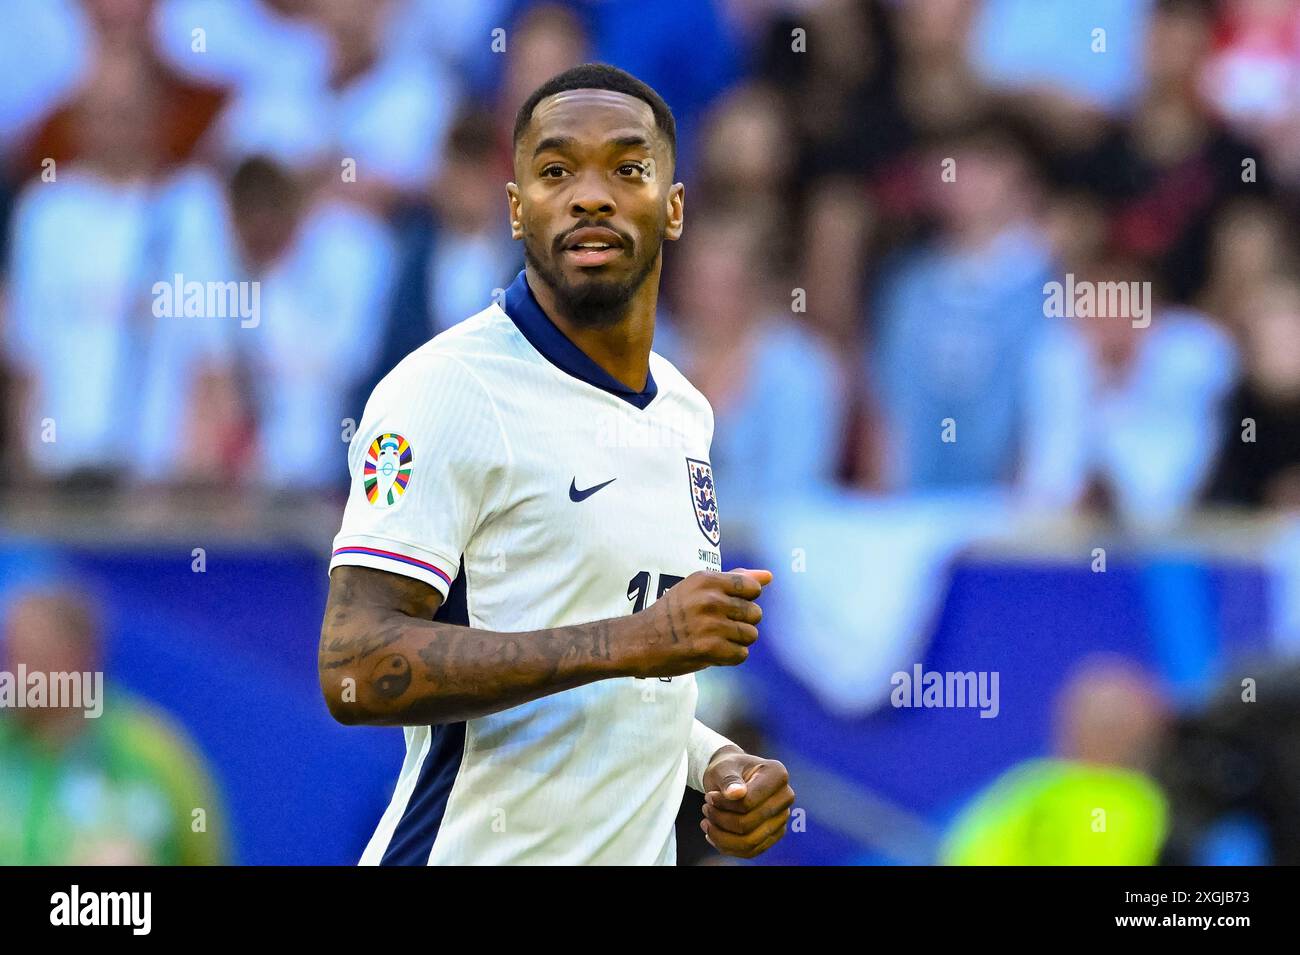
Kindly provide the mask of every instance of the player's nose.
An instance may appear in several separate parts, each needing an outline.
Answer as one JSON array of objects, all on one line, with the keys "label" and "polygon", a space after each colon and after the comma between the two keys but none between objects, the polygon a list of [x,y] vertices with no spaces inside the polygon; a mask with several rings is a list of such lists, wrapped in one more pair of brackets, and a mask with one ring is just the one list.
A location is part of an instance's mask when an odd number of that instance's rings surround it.
[{"label": "player's nose", "polygon": [[576,185],[571,204],[571,214],[577,217],[611,216],[617,211],[613,196],[602,177],[593,175],[580,176]]}]

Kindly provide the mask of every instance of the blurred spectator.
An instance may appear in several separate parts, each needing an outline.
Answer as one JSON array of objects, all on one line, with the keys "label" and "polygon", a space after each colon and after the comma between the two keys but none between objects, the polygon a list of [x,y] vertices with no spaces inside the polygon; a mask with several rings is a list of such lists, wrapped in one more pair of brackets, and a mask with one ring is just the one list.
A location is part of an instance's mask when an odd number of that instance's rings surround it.
[{"label": "blurred spectator", "polygon": [[[1225,398],[1234,381],[1236,358],[1230,338],[1208,319],[1190,310],[1153,303],[1150,284],[1143,292],[1141,271],[1132,261],[1112,260],[1090,268],[1075,278],[1099,290],[1091,313],[1057,319],[1030,363],[1031,379],[1023,478],[1024,491],[1032,503],[1057,509],[1092,504],[1127,521],[1156,525],[1182,516],[1196,501],[1208,477],[1221,441]],[[1108,282],[1128,291],[1113,300],[1122,310],[1109,314]]]},{"label": "blurred spectator", "polygon": [[215,200],[201,177],[183,171],[162,180],[152,178],[163,156],[154,118],[159,90],[137,66],[121,60],[81,97],[69,129],[75,132],[75,153],[83,158],[58,168],[53,180],[31,179],[21,194],[15,216],[10,279],[12,286],[5,350],[22,382],[18,397],[22,437],[32,464],[44,474],[66,477],[87,469],[118,476],[129,472],[155,477],[183,455],[175,440],[199,368],[220,361],[219,331],[209,323],[154,316],[151,288],[179,273],[209,270],[215,261],[207,246]]},{"label": "blurred spectator", "polygon": [[1237,121],[1266,123],[1284,119],[1296,106],[1295,96],[1300,88],[1300,10],[1291,0],[1229,0],[1220,4],[1215,50],[1204,75],[1205,92],[1223,113]]},{"label": "blurred spectator", "polygon": [[1300,90],[1300,8],[1291,0],[1229,0],[1219,3],[1214,49],[1201,78],[1202,92],[1231,127],[1242,135],[1262,141],[1275,176],[1294,186],[1300,183]]},{"label": "blurred spectator", "polygon": [[393,241],[385,224],[358,206],[329,198],[312,204],[300,181],[270,160],[255,157],[241,164],[229,181],[229,199],[236,254],[228,273],[259,284],[260,312],[257,322],[237,326],[238,353],[254,389],[258,434],[253,478],[265,486],[284,489],[337,487],[346,477],[345,440],[351,393],[370,366],[381,344],[382,328],[377,319],[388,307],[395,260]]},{"label": "blurred spectator", "polygon": [[150,23],[155,0],[86,0],[77,7],[67,8],[68,14],[83,21],[67,28],[83,40],[79,44],[81,86],[72,98],[57,105],[35,131],[28,146],[24,169],[28,174],[40,171],[42,162],[51,159],[60,164],[77,159],[94,160],[87,150],[95,148],[82,133],[87,106],[82,100],[89,98],[102,106],[102,85],[116,86],[124,74],[134,74],[134,83],[147,90],[151,101],[147,109],[130,111],[141,104],[133,101],[117,114],[118,121],[133,126],[153,140],[149,161],[158,168],[175,166],[190,159],[225,102],[226,94],[222,88],[187,78],[173,70],[158,55],[151,41]]},{"label": "blurred spectator", "polygon": [[505,40],[507,51],[514,38],[506,31],[513,0],[476,0],[450,3],[446,0],[397,0],[398,6],[390,20],[391,43],[419,57],[441,60],[464,86],[467,99],[484,100],[490,98],[497,75],[500,53],[494,48],[496,39]]},{"label": "blurred spectator", "polygon": [[[224,814],[199,756],[183,735],[163,718],[109,684],[93,707],[41,705],[0,713],[0,865],[178,865],[219,864],[225,861]],[[10,605],[5,645],[6,675],[17,681],[20,675],[93,674],[103,672],[101,638],[95,611],[84,598],[61,589],[30,592]],[[15,683],[18,692],[26,692],[28,685]]]},{"label": "blurred spectator", "polygon": [[1027,761],[1006,772],[964,810],[946,835],[942,862],[955,865],[1154,865],[1166,836],[1168,811],[1165,796],[1147,774],[1166,732],[1167,708],[1151,677],[1127,661],[1100,659],[1083,664],[1058,697],[1057,758]]},{"label": "blurred spectator", "polygon": [[[872,176],[908,144],[912,130],[903,114],[898,83],[901,53],[894,24],[886,5],[878,0],[831,0],[776,20],[768,36],[761,71],[772,84],[786,91],[787,108],[794,121],[798,183],[830,176]],[[810,41],[805,55],[791,56],[792,30],[802,28],[817,41]]]},{"label": "blurred spectator", "polygon": [[729,91],[710,111],[702,136],[699,172],[691,181],[693,202],[699,195],[706,207],[725,208],[744,203],[758,218],[783,219],[791,213],[790,192],[796,154],[790,147],[793,134],[784,112],[786,105],[776,90],[759,84],[741,84]]},{"label": "blurred spectator", "polygon": [[1227,323],[1236,338],[1243,338],[1241,305],[1244,298],[1255,293],[1260,287],[1282,277],[1300,275],[1300,258],[1290,217],[1284,208],[1257,198],[1237,199],[1225,207],[1214,223],[1211,236],[1209,274],[1200,300],[1205,311]]},{"label": "blurred spectator", "polygon": [[1237,668],[1241,675],[1229,679],[1203,710],[1179,719],[1160,762],[1159,778],[1172,799],[1172,829],[1162,862],[1175,865],[1300,865],[1300,761],[1294,741],[1300,729],[1300,672],[1294,664],[1280,665],[1257,660],[1257,665]]},{"label": "blurred spectator", "polygon": [[1221,426],[1223,452],[1209,494],[1212,501],[1243,506],[1300,509],[1300,283],[1293,279],[1276,279],[1264,285],[1246,299],[1242,310],[1245,374],[1231,396]]},{"label": "blurred spectator", "polygon": [[[735,29],[726,14],[726,4],[717,0],[669,0],[638,6],[635,16],[629,16],[625,7],[596,0],[574,0],[568,6],[584,23],[579,34],[591,37],[592,59],[617,64],[654,88],[674,112],[677,127],[679,180],[694,167],[696,129],[705,110],[729,85],[740,79],[741,57]],[[543,74],[540,64],[530,69],[541,77],[510,102],[518,104],[547,77],[583,60],[575,60]],[[683,38],[689,38],[690,55],[683,55]],[[523,57],[523,51],[512,49],[511,57]],[[547,2],[542,6],[554,9],[557,5]]]},{"label": "blurred spectator", "polygon": [[391,308],[386,323],[373,325],[383,343],[377,359],[353,400],[356,418],[374,385],[403,358],[433,336],[490,305],[494,289],[507,287],[522,266],[522,251],[510,237],[504,185],[513,175],[497,149],[491,114],[481,109],[467,109],[451,129],[445,166],[427,201],[407,205],[395,216],[400,259]]},{"label": "blurred spectator", "polygon": [[907,121],[918,134],[932,136],[956,129],[979,112],[990,93],[979,81],[967,55],[968,39],[979,4],[971,0],[927,0],[927,2],[900,5],[896,10],[901,55],[900,76],[900,100]]},{"label": "blurred spectator", "polygon": [[590,36],[575,10],[562,3],[533,4],[516,17],[509,34],[507,53],[502,69],[496,113],[499,141],[506,160],[513,156],[512,135],[517,111],[533,90],[555,75],[591,59]]},{"label": "blurred spectator", "polygon": [[[871,116],[880,118],[880,128],[866,166],[871,204],[863,203],[868,215],[881,220],[873,226],[873,271],[891,266],[890,256],[923,240],[937,199],[933,187],[934,144],[955,142],[974,120],[990,112],[990,93],[976,78],[966,54],[966,40],[976,5],[968,0],[932,0],[926,3],[904,5],[869,19],[879,23],[880,59],[872,81],[876,103]],[[817,163],[815,158],[804,158],[801,166]],[[878,285],[878,273],[871,280]],[[815,104],[807,108],[815,114]]]},{"label": "blurred spectator", "polygon": [[307,16],[316,0],[159,0],[153,20],[153,36],[160,55],[169,66],[194,80],[233,89],[237,94],[254,93],[279,85],[294,89],[315,82],[329,66],[329,38]]},{"label": "blurred spectator", "polygon": [[1099,0],[1085,5],[1069,0],[985,0],[979,7],[971,37],[972,59],[979,74],[992,88],[1019,88],[1040,95],[1039,109],[1045,111],[1093,106],[1113,111],[1128,105],[1140,87],[1142,42],[1146,19],[1153,0]]},{"label": "blurred spectator", "polygon": [[443,143],[459,96],[455,78],[439,64],[385,45],[386,31],[397,8],[393,0],[314,0],[313,12],[331,40],[332,58],[319,112],[333,122],[337,157],[357,162],[357,183],[366,184],[374,178],[402,193],[422,193],[440,169]]},{"label": "blurred spectator", "polygon": [[868,244],[877,223],[863,184],[851,177],[836,176],[814,182],[809,189],[809,199],[797,250],[780,249],[798,263],[799,271],[795,285],[805,289],[810,304],[808,318],[836,348],[853,351],[861,334],[862,300],[866,285],[866,261]]},{"label": "blurred spectator", "polygon": [[[302,56],[312,65],[289,83],[275,76],[248,85],[222,120],[221,145],[225,158],[236,160],[257,154],[267,155],[299,171],[316,170],[324,184],[383,215],[400,198],[421,194],[440,169],[444,140],[460,94],[458,83],[442,64],[392,41],[396,0],[310,0],[304,4],[308,27],[325,38],[327,55],[321,62],[306,48]],[[312,42],[305,37],[297,45],[305,48]]]},{"label": "blurred spectator", "polygon": [[673,253],[671,331],[678,339],[667,343],[658,335],[656,346],[699,388],[713,406],[715,425],[710,456],[723,508],[817,492],[834,482],[845,415],[846,389],[839,361],[798,316],[792,316],[766,276],[770,274],[763,223],[753,217],[733,212],[702,217]]},{"label": "blurred spectator", "polygon": [[884,465],[888,487],[901,491],[1003,484],[1011,480],[1019,447],[1026,383],[1026,362],[1044,325],[1042,289],[1050,266],[1047,239],[1035,220],[1039,195],[1028,151],[1008,125],[982,119],[956,135],[939,140],[926,158],[930,210],[941,225],[936,238],[905,254],[884,273],[876,310],[877,337],[869,357],[870,378],[887,444]]},{"label": "blurred spectator", "polygon": [[1208,5],[1186,0],[1158,0],[1150,23],[1144,55],[1146,84],[1125,124],[1112,127],[1100,140],[1061,162],[1060,179],[1091,189],[1108,201],[1111,218],[1111,241],[1119,250],[1151,262],[1167,300],[1178,303],[1190,301],[1206,278],[1211,224],[1221,208],[1234,197],[1269,194],[1268,170],[1257,162],[1250,176],[1242,161],[1261,156],[1259,149],[1231,134],[1211,117],[1199,93],[1199,80],[1209,50],[1211,23]]}]

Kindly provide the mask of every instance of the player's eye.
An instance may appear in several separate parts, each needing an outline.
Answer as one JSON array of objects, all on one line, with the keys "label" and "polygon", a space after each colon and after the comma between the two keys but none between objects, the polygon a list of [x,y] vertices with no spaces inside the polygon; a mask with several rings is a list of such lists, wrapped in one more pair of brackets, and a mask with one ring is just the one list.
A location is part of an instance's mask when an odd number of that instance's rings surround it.
[{"label": "player's eye", "polygon": [[623,175],[629,175],[644,176],[646,172],[646,165],[639,162],[627,162],[622,164],[618,168],[618,172]]},{"label": "player's eye", "polygon": [[539,178],[549,178],[556,179],[560,178],[567,173],[563,166],[556,164],[545,166],[539,173]]}]

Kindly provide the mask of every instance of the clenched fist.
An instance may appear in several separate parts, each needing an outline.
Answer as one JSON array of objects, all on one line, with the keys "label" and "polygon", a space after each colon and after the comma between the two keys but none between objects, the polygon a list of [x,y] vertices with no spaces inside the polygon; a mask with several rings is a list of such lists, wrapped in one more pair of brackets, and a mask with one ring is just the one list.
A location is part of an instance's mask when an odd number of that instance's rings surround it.
[{"label": "clenched fist", "polygon": [[703,777],[706,799],[701,826],[709,843],[722,854],[742,858],[753,858],[766,851],[784,836],[795,798],[786,767],[779,761],[746,754],[734,746],[725,748],[715,754]]},{"label": "clenched fist", "polygon": [[694,672],[709,666],[735,666],[747,660],[749,646],[757,640],[762,611],[755,601],[774,576],[767,570],[736,569],[728,572],[698,571],[673,586],[649,608],[633,617],[636,622],[636,648],[632,675],[642,677],[668,677]]}]

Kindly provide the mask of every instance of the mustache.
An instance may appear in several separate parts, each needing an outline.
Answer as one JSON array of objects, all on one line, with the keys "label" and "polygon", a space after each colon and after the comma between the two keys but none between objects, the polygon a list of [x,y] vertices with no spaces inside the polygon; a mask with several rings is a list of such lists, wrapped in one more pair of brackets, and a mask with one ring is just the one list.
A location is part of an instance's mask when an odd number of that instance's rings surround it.
[{"label": "mustache", "polygon": [[634,246],[634,241],[630,235],[608,224],[590,220],[581,220],[565,232],[557,236],[553,242],[553,249],[556,254],[562,252],[571,235],[581,229],[588,228],[600,228],[609,230],[618,235],[622,243],[623,249],[626,253],[632,253]]}]

